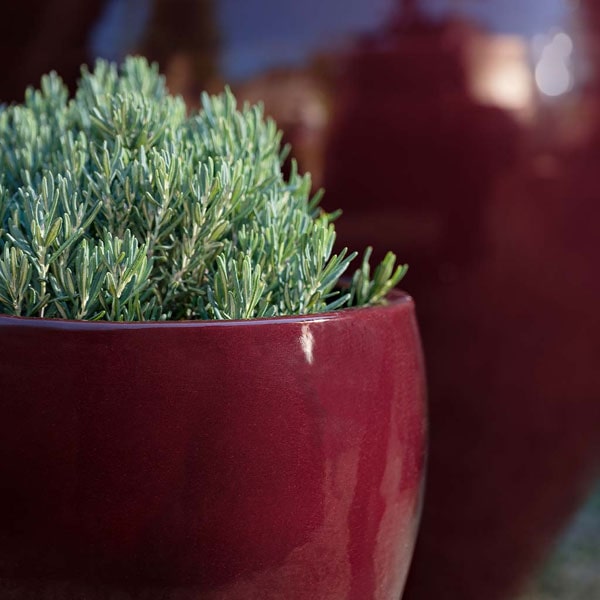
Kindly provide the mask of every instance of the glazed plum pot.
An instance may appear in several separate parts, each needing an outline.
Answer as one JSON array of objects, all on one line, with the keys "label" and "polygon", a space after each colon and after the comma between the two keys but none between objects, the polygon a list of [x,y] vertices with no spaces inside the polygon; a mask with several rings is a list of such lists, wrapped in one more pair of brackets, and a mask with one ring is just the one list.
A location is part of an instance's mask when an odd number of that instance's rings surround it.
[{"label": "glazed plum pot", "polygon": [[122,598],[194,598],[228,600],[397,600],[401,595],[414,544],[420,506],[425,446],[425,410],[422,359],[412,300],[400,293],[388,306],[347,310],[321,315],[235,322],[91,323],[0,317],[0,586],[18,599],[55,591],[55,598],[109,598],[114,591]]}]

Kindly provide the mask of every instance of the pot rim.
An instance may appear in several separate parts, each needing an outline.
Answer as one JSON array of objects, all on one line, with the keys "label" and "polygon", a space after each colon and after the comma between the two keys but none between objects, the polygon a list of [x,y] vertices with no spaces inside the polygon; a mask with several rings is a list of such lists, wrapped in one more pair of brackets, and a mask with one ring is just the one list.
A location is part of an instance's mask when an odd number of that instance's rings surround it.
[{"label": "pot rim", "polygon": [[408,293],[398,289],[388,292],[386,304],[370,306],[350,307],[328,312],[303,315],[291,315],[233,320],[192,320],[138,321],[98,321],[72,320],[56,318],[25,317],[0,314],[0,327],[7,326],[16,326],[57,330],[87,331],[110,330],[169,328],[177,329],[182,328],[245,327],[278,324],[295,324],[312,323],[344,319],[353,314],[376,311],[384,311],[396,308],[403,305],[413,305],[414,301]]}]

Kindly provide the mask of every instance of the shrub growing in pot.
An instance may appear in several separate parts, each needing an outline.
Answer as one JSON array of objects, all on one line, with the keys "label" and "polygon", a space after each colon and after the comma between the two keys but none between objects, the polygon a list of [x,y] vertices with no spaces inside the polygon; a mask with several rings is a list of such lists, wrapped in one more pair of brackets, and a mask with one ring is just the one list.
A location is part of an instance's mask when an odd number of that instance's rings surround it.
[{"label": "shrub growing in pot", "polygon": [[331,255],[335,236],[333,216],[318,209],[319,196],[309,199],[310,179],[293,171],[287,180],[281,175],[280,133],[256,106],[238,110],[231,94],[204,98],[202,111],[188,117],[181,99],[170,97],[157,70],[141,59],[128,59],[120,69],[100,61],[92,74],[85,71],[72,101],[57,75],[44,77],[40,91],[28,90],[24,104],[0,111],[0,348],[0,587],[14,599],[50,593],[66,598],[104,597],[114,590],[137,597],[248,598],[392,599],[400,595],[413,546],[419,506],[425,438],[422,361],[411,299],[393,289],[405,272],[390,253],[370,278],[368,253],[346,288],[338,284],[354,254]]}]

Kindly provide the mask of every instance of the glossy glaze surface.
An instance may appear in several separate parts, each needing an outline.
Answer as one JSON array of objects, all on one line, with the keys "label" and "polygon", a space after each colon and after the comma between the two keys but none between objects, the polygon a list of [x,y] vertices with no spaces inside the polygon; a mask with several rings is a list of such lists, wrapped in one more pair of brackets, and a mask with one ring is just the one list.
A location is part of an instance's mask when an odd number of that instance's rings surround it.
[{"label": "glossy glaze surface", "polygon": [[59,581],[65,598],[97,598],[108,589],[129,594],[156,593],[159,598],[269,599],[394,600],[400,595],[412,553],[419,512],[425,438],[425,414],[422,360],[412,301],[403,296],[388,307],[344,311],[323,316],[229,323],[95,324],[0,317],[0,579],[14,594],[49,590]]}]

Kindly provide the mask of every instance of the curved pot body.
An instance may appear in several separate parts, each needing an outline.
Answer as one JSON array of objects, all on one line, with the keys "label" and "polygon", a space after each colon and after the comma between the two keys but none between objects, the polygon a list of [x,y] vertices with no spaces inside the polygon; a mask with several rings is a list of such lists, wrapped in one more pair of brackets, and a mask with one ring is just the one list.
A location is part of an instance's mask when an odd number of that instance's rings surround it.
[{"label": "curved pot body", "polygon": [[117,324],[0,318],[0,583],[16,600],[54,591],[56,598],[108,598],[116,590],[125,597],[236,599],[396,600],[400,596],[413,549],[419,512],[425,438],[425,417],[422,360],[412,301],[401,295],[386,307],[347,310],[324,315],[251,321]]}]

